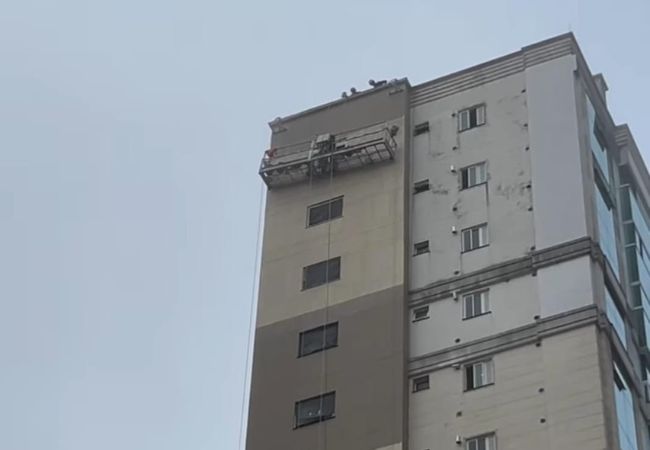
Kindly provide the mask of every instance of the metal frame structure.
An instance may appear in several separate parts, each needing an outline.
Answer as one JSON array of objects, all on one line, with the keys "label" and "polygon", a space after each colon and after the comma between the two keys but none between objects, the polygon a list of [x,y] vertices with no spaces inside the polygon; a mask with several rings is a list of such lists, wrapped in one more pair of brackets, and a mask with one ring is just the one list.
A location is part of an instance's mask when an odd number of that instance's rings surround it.
[{"label": "metal frame structure", "polygon": [[272,149],[266,152],[262,160],[259,173],[269,189],[276,187],[293,184],[305,181],[311,177],[316,178],[322,176],[350,170],[377,163],[393,160],[397,148],[397,144],[394,138],[397,128],[382,127],[373,131],[367,131],[361,134],[321,135],[312,141],[308,149],[303,148],[297,151],[286,151],[289,149]]}]

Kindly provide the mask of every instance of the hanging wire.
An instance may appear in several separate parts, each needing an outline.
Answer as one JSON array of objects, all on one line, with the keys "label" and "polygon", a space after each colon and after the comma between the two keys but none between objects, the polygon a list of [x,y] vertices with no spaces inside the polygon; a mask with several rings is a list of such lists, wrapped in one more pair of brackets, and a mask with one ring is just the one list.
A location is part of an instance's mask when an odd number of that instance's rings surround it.
[{"label": "hanging wire", "polygon": [[260,182],[260,190],[258,208],[258,216],[254,274],[251,287],[251,298],[249,311],[248,340],[245,361],[246,361],[242,396],[239,439],[239,450],[245,450],[245,441],[246,407],[246,401],[249,379],[249,375],[251,371],[251,349],[253,345],[252,333],[254,325],[256,298],[257,287],[260,274],[260,263],[261,251],[262,233],[263,211],[265,186],[263,182]]}]

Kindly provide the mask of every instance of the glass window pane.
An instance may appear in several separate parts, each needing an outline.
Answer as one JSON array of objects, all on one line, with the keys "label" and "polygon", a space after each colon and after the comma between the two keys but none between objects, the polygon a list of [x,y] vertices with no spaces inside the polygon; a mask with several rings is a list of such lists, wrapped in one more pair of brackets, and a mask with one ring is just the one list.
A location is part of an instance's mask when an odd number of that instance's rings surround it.
[{"label": "glass window pane", "polygon": [[472,297],[474,297],[474,305],[473,310],[475,315],[478,315],[483,313],[481,302],[481,296],[480,294],[476,294]]},{"label": "glass window pane", "polygon": [[477,126],[477,109],[475,108],[473,108],[469,110],[469,128],[471,128]]},{"label": "glass window pane", "polygon": [[478,175],[478,183],[484,183],[486,180],[487,182],[486,171],[486,165],[487,164],[483,163],[478,166],[479,177]]},{"label": "glass window pane", "polygon": [[486,245],[488,244],[487,227],[486,225],[483,225],[479,228],[480,232],[480,236],[479,245],[481,246]]},{"label": "glass window pane", "polygon": [[309,225],[311,226],[319,224],[329,220],[329,204],[314,206],[310,207],[309,212]]},{"label": "glass window pane", "polygon": [[339,257],[329,260],[329,267],[328,271],[329,271],[327,279],[330,281],[338,280],[340,277],[340,257]]},{"label": "glass window pane", "polygon": [[343,202],[343,198],[339,198],[337,199],[336,199],[331,202],[330,219],[333,219],[338,218],[342,216]]},{"label": "glass window pane", "polygon": [[466,251],[471,250],[471,230],[465,230],[463,233],[463,250]]},{"label": "glass window pane", "polygon": [[301,356],[313,353],[322,349],[323,343],[323,328],[319,326],[319,328],[305,332],[301,333],[300,343],[301,341],[300,350],[300,354]]},{"label": "glass window pane", "polygon": [[474,379],[474,373],[473,366],[470,365],[465,368],[466,388],[467,390],[471,390],[475,388]]},{"label": "glass window pane", "polygon": [[464,295],[465,314],[465,318],[470,318],[474,316],[474,308],[473,295],[469,294],[465,296]]},{"label": "glass window pane", "polygon": [[485,122],[485,105],[482,105],[477,108],[477,124],[480,125],[484,124]]},{"label": "glass window pane", "polygon": [[338,341],[338,323],[328,324],[325,331],[325,347],[331,347],[337,345]]},{"label": "glass window pane", "polygon": [[483,364],[479,363],[474,365],[474,382],[475,386],[479,387],[484,385],[485,384],[484,377],[484,369]]},{"label": "glass window pane", "polygon": [[333,392],[322,397],[322,405],[321,414],[323,418],[327,418],[332,417],[335,411],[335,395]]}]

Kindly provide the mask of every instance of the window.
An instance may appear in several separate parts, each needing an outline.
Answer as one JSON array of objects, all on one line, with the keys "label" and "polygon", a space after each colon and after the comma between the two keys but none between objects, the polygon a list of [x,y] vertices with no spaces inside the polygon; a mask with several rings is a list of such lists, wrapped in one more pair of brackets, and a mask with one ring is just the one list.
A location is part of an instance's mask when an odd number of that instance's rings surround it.
[{"label": "window", "polygon": [[612,296],[608,287],[606,285],[605,292],[605,296],[606,314],[608,319],[624,347],[626,347],[626,332],[624,316]]},{"label": "window", "polygon": [[430,386],[429,381],[429,375],[424,375],[426,376],[421,376],[413,379],[413,392],[417,392],[429,389]]},{"label": "window", "polygon": [[295,427],[297,428],[327,420],[334,417],[335,407],[335,392],[331,392],[304,400],[295,403]]},{"label": "window", "polygon": [[414,135],[416,136],[430,132],[429,131],[429,123],[428,121],[415,125],[414,130]]},{"label": "window", "polygon": [[428,178],[427,180],[423,180],[415,183],[414,186],[414,192],[415,194],[427,191],[430,189],[429,182]]},{"label": "window", "polygon": [[425,253],[429,253],[429,240],[420,242],[414,244],[414,253],[415,255],[419,255]]},{"label": "window", "polygon": [[337,197],[337,198],[326,201],[308,207],[308,226],[313,226],[338,218],[342,216],[343,202],[343,197]]},{"label": "window", "polygon": [[413,321],[416,322],[414,321],[424,320],[429,318],[429,306],[427,305],[428,306],[423,306],[415,308],[413,311]]},{"label": "window", "polygon": [[476,164],[460,169],[461,185],[461,189],[467,189],[480,184],[487,182],[486,162]]},{"label": "window", "polygon": [[488,290],[477,292],[475,292],[463,295],[463,319],[468,319],[488,313],[489,311]]},{"label": "window", "polygon": [[606,145],[604,145],[604,140],[603,135],[598,125],[598,121],[594,107],[589,97],[587,97],[587,117],[589,130],[590,146],[595,160],[605,178],[606,182],[609,183],[609,168],[608,153]]},{"label": "window", "polygon": [[462,132],[463,131],[480,126],[485,124],[485,115],[486,110],[485,105],[478,105],[460,111],[458,114],[458,130]]},{"label": "window", "polygon": [[627,381],[615,363],[614,366],[614,384],[615,402],[618,426],[619,444],[621,450],[638,450],[636,434],[636,430],[634,406],[633,396],[628,386]]},{"label": "window", "polygon": [[303,268],[303,290],[315,287],[340,279],[340,272],[341,258],[337,257],[314,264]]},{"label": "window", "polygon": [[466,441],[465,450],[496,450],[496,444],[495,433],[485,435],[476,437],[468,439]]},{"label": "window", "polygon": [[477,389],[484,386],[490,385],[494,383],[493,366],[493,362],[490,360],[467,365],[465,368],[465,374],[466,382],[465,386],[467,391]]},{"label": "window", "polygon": [[616,227],[616,220],[615,213],[609,201],[609,195],[601,189],[599,183],[594,183],[594,187],[598,228],[599,234],[599,244],[607,260],[611,266],[616,277],[619,278],[619,264],[617,252],[617,241],[615,229]]},{"label": "window", "polygon": [[483,247],[488,245],[487,224],[482,224],[473,227],[462,230],[462,252],[466,252]]},{"label": "window", "polygon": [[338,322],[335,322],[306,331],[300,333],[299,340],[299,357],[304,356],[338,346]]}]

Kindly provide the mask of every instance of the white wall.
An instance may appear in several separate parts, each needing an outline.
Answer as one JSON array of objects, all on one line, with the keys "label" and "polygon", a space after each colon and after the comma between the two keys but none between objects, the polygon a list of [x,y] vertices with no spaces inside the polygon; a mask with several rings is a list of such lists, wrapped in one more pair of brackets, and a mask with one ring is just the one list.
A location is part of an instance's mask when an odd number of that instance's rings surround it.
[{"label": "white wall", "polygon": [[541,347],[531,345],[510,350],[494,355],[495,383],[491,386],[463,393],[463,371],[450,368],[430,373],[430,389],[409,395],[409,448],[413,450],[456,449],[455,438],[458,435],[464,438],[496,430],[498,450],[606,450],[603,404],[595,326],[590,326],[544,339]]},{"label": "white wall", "polygon": [[[491,264],[522,256],[534,245],[532,226],[531,195],[526,186],[530,181],[530,165],[528,153],[525,149],[528,143],[526,100],[524,74],[520,73],[485,85],[416,107],[412,109],[412,124],[430,121],[430,132],[412,138],[412,182],[428,178],[433,190],[412,196],[411,250],[414,242],[429,240],[431,253],[411,258],[411,289],[422,287],[438,280],[473,271]],[[458,230],[488,221],[490,247],[460,255],[460,233],[455,235],[450,232],[454,225]],[[458,168],[483,161],[488,161],[488,184],[459,192],[459,175],[449,171],[452,165]],[[451,115],[464,108],[486,102],[487,124],[461,133],[457,133],[457,119]]]},{"label": "white wall", "polygon": [[538,271],[537,278],[537,287],[540,304],[541,316],[546,317],[557,314],[594,303],[594,295],[592,283],[592,263],[589,255],[584,257],[548,267]]},{"label": "white wall", "polygon": [[416,357],[456,345],[455,339],[459,338],[461,344],[502,332],[534,322],[534,316],[540,314],[536,279],[531,276],[525,276],[491,286],[488,293],[491,313],[466,320],[462,319],[463,306],[461,300],[455,301],[451,298],[442,299],[429,304],[429,319],[411,322],[410,329],[410,357]]},{"label": "white wall", "polygon": [[533,195],[534,207],[535,245],[539,249],[586,236],[587,234],[578,129],[574,71],[576,67],[575,56],[569,55],[529,68],[525,70],[528,107],[532,167]]}]

